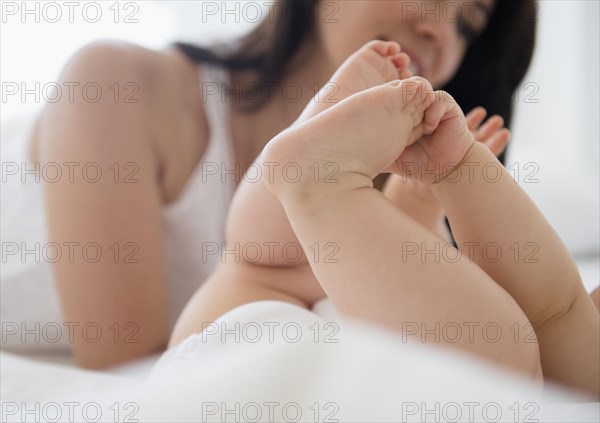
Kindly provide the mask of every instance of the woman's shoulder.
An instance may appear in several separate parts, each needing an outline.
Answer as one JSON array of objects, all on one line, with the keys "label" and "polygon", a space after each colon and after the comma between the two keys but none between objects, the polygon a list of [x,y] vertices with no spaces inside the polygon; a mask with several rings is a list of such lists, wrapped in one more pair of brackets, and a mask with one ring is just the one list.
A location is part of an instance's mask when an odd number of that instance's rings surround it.
[{"label": "woman's shoulder", "polygon": [[[182,94],[187,93],[191,95],[190,85],[197,85],[199,67],[177,49],[173,47],[157,50],[122,41],[96,41],[85,46],[75,53],[63,70],[63,76],[72,76],[101,81],[112,80],[119,82],[129,80],[137,85],[139,90],[143,89],[146,96],[159,95],[164,102],[170,99],[182,99]],[[164,99],[164,93],[174,94]]]},{"label": "woman's shoulder", "polygon": [[[97,41],[83,47],[75,53],[63,68],[60,80],[79,86],[94,84],[103,91],[103,104],[89,112],[120,115],[129,113],[144,120],[138,122],[151,130],[153,147],[163,171],[161,183],[168,199],[187,180],[204,151],[208,141],[208,126],[202,101],[199,66],[174,47],[157,50],[122,41]],[[39,118],[31,136],[30,157],[37,157]],[[132,124],[137,120],[129,119]]]},{"label": "woman's shoulder", "polygon": [[[97,41],[84,46],[69,59],[61,71],[60,80],[62,85],[74,87],[81,92],[90,93],[101,100],[91,102],[98,105],[97,109],[107,113],[135,112],[146,117],[153,127],[164,122],[170,132],[178,128],[170,126],[175,122],[183,122],[188,115],[196,120],[203,115],[199,78],[200,67],[175,48],[156,50],[121,41]],[[59,103],[74,103],[65,96],[61,96]]]},{"label": "woman's shoulder", "polygon": [[80,61],[95,63],[104,67],[102,71],[108,73],[110,79],[118,79],[123,85],[130,81],[136,81],[140,99],[146,103],[146,114],[150,119],[149,125],[153,125],[157,152],[161,157],[163,173],[162,185],[167,201],[175,197],[192,173],[205,150],[209,135],[209,127],[202,99],[200,77],[201,69],[198,63],[192,61],[181,51],[174,47],[156,50],[124,42],[109,42],[101,41],[89,45],[77,54],[81,56]]}]

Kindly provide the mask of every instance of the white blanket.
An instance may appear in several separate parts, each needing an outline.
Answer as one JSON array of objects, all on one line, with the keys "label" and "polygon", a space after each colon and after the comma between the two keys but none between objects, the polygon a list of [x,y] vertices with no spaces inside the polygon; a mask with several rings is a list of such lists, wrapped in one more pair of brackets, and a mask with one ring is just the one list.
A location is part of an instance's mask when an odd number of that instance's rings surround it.
[{"label": "white blanket", "polygon": [[403,342],[400,337],[369,327],[351,323],[342,325],[300,308],[279,302],[259,302],[240,307],[226,314],[201,334],[193,335],[176,348],[164,354],[147,380],[78,370],[57,365],[37,364],[6,353],[2,353],[2,421],[81,421],[234,422],[249,421],[272,422],[347,422],[488,421],[515,422],[535,421],[552,422],[600,422],[599,403],[576,403],[586,400],[556,388],[549,388],[542,394],[526,381],[465,355],[424,345]]}]

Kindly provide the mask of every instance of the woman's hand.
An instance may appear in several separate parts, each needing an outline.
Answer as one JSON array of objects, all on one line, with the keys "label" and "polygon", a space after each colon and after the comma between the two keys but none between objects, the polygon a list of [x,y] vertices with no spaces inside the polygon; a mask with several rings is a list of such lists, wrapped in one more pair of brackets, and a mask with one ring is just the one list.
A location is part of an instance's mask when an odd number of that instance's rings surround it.
[{"label": "woman's hand", "polygon": [[482,125],[487,115],[486,109],[482,107],[476,107],[466,115],[467,126],[473,135],[476,141],[480,142],[485,145],[498,157],[503,152],[509,142],[511,135],[510,131],[504,127],[504,121],[501,116],[495,115],[491,117]]}]

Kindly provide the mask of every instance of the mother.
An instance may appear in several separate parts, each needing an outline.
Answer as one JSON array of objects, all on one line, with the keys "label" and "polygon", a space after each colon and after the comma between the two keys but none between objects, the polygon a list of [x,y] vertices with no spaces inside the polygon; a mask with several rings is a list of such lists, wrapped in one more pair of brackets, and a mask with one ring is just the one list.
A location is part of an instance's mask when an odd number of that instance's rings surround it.
[{"label": "mother", "polygon": [[[414,70],[437,87],[449,91],[465,111],[481,106],[510,123],[514,95],[531,61],[535,35],[536,3],[532,1],[486,0],[455,1],[325,0],[280,0],[273,13],[246,38],[225,48],[205,49],[183,44],[161,52],[121,43],[95,43],[78,52],[62,72],[62,82],[95,82],[104,87],[127,87],[134,102],[124,101],[126,93],[94,103],[61,101],[47,106],[34,132],[33,155],[41,162],[100,164],[104,177],[94,185],[80,179],[45,185],[45,209],[50,240],[58,243],[95,241],[105,252],[96,264],[83,260],[56,262],[54,271],[64,322],[96,323],[109,335],[91,343],[77,330],[72,341],[75,358],[82,367],[101,368],[160,351],[166,346],[172,325],[183,306],[214,267],[222,247],[224,218],[232,192],[244,171],[271,138],[289,126],[347,56],[373,38],[396,40],[411,57]],[[508,133],[499,131],[503,121],[495,116],[477,132],[499,150],[506,143]],[[404,189],[405,204],[418,203],[424,193],[415,185]],[[475,131],[485,116],[479,108],[468,117]],[[438,225],[442,218],[440,209],[426,218]],[[225,82],[240,95],[225,96]],[[295,91],[284,90],[293,84]]]}]

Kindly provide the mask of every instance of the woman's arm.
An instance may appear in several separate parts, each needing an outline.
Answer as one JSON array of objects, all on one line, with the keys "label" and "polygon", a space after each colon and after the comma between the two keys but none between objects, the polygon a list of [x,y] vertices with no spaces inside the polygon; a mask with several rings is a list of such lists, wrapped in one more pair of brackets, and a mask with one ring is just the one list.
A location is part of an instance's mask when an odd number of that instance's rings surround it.
[{"label": "woman's arm", "polygon": [[[159,184],[164,168],[158,141],[157,116],[160,95],[151,83],[152,70],[145,51],[138,47],[120,44],[99,43],[84,48],[66,67],[61,77],[62,83],[76,83],[80,89],[87,83],[101,87],[102,97],[97,103],[78,95],[72,100],[63,95],[59,102],[47,105],[38,128],[37,155],[42,166],[48,163],[68,164],[73,171],[71,179],[65,175],[56,182],[44,182],[44,199],[50,241],[73,248],[72,260],[64,256],[53,265],[64,321],[74,328],[72,342],[76,360],[82,367],[101,368],[137,358],[164,349],[168,339],[168,306],[163,254],[161,206],[165,199]],[[100,328],[101,334],[97,336],[95,328]]]}]

